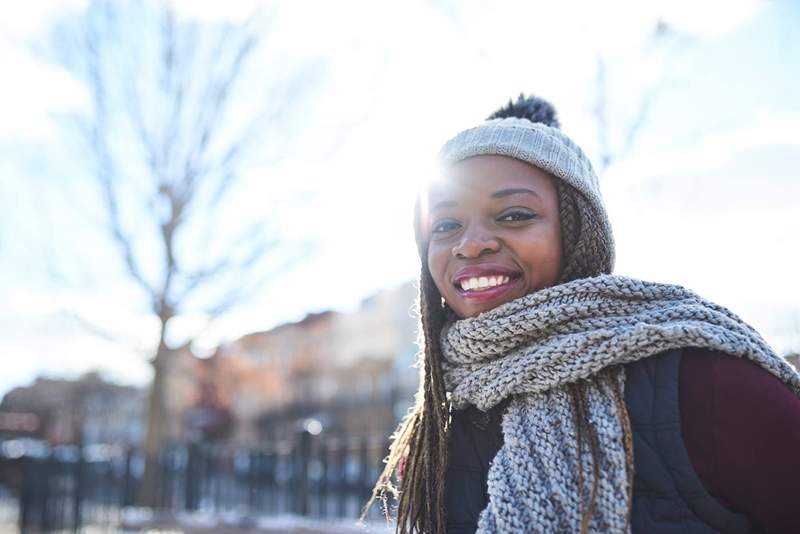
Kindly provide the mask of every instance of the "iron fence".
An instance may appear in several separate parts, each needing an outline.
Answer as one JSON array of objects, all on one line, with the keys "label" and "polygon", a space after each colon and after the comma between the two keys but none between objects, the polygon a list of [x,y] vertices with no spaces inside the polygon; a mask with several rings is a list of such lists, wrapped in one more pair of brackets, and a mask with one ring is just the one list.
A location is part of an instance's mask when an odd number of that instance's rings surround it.
[{"label": "iron fence", "polygon": [[[245,517],[258,517],[288,513],[317,518],[354,518],[358,516],[378,474],[388,445],[385,440],[365,437],[332,436],[303,433],[295,441],[274,443],[257,449],[248,450],[201,443],[172,444],[161,451],[158,464],[160,482],[155,501],[159,510],[176,514],[180,512],[235,513]],[[51,448],[30,453],[23,448],[2,446],[0,458],[0,515],[16,515],[15,522],[21,532],[77,531],[88,525],[112,528],[119,526],[124,509],[134,506],[144,469],[144,458],[141,451],[100,445],[81,448],[71,446]]]}]

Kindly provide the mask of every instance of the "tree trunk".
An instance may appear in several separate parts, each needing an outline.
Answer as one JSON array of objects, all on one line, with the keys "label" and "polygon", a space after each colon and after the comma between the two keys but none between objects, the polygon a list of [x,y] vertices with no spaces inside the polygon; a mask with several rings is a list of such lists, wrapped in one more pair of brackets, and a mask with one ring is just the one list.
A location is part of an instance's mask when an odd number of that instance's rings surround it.
[{"label": "tree trunk", "polygon": [[160,505],[159,497],[161,485],[161,472],[159,459],[160,451],[165,441],[164,422],[166,415],[164,400],[165,364],[170,352],[164,342],[165,322],[162,322],[158,349],[155,357],[152,362],[154,373],[148,401],[147,425],[144,446],[145,462],[143,476],[137,494],[137,505],[154,508]]}]

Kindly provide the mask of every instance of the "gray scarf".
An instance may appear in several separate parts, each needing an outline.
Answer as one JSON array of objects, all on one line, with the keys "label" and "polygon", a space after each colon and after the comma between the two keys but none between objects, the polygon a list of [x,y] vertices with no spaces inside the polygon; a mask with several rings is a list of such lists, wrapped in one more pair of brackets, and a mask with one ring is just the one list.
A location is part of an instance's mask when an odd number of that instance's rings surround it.
[{"label": "gray scarf", "polygon": [[[587,398],[587,416],[597,435],[599,472],[596,506],[590,525],[591,532],[628,532],[628,484],[623,432],[612,388],[624,388],[623,365],[673,348],[694,347],[706,348],[751,360],[789,385],[800,397],[800,376],[749,326],[728,310],[712,303],[679,286],[653,283],[614,275],[600,275],[543,289],[474,317],[448,323],[442,331],[443,367],[447,389],[456,408],[470,403],[485,411],[508,397],[512,399],[501,421],[505,443],[494,459],[488,473],[489,504],[480,516],[478,532],[578,532],[581,520],[581,503],[587,503],[593,472],[587,437],[582,435],[581,462],[578,458],[577,433],[567,384],[583,381]],[[583,488],[579,488],[578,465],[582,465]]]}]

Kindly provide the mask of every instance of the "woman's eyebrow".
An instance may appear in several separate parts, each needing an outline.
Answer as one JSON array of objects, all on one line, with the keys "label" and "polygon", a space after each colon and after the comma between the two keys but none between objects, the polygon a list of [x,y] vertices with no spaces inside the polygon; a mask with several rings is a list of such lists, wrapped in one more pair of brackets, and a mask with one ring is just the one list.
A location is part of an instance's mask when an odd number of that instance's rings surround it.
[{"label": "woman's eyebrow", "polygon": [[431,210],[454,207],[456,206],[456,202],[455,202],[451,200],[443,200],[436,203],[432,206]]},{"label": "woman's eyebrow", "polygon": [[517,194],[529,194],[541,199],[541,196],[535,191],[530,189],[524,188],[509,188],[496,191],[491,196],[491,198],[501,198],[512,195]]}]

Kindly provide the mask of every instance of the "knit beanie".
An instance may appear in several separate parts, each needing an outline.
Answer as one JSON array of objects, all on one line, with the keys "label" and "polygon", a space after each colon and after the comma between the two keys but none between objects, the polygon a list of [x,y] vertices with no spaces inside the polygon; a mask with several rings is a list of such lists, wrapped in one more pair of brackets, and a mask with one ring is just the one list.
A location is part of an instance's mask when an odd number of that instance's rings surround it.
[{"label": "knit beanie", "polygon": [[614,264],[614,244],[611,228],[599,187],[599,181],[588,158],[577,144],[560,130],[554,107],[542,98],[520,96],[518,100],[499,110],[483,123],[463,131],[445,143],[440,152],[440,159],[445,164],[452,164],[477,155],[501,155],[524,161],[552,174],[558,193],[562,240],[562,265],[561,282],[611,272]]}]

